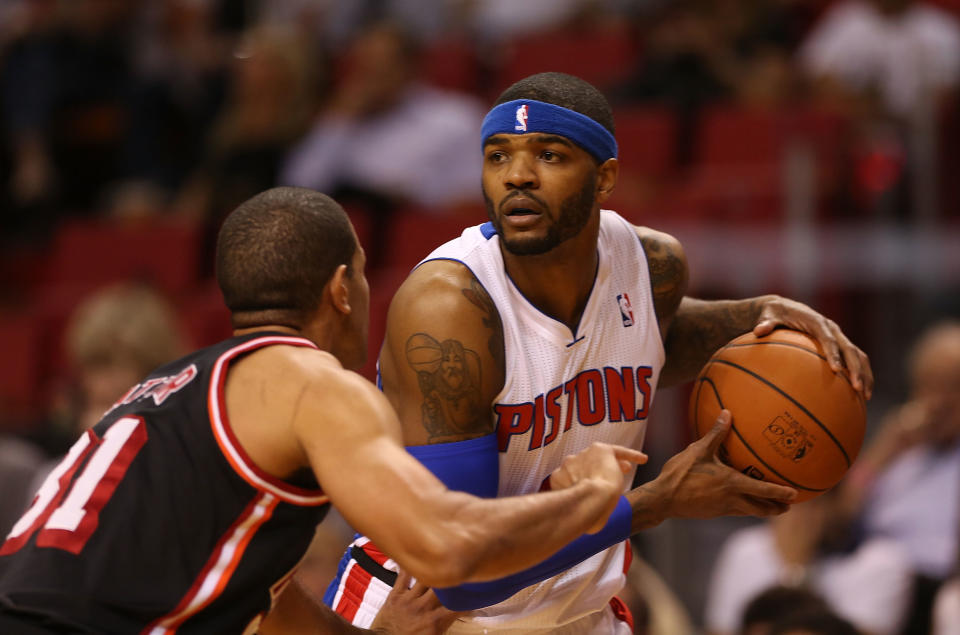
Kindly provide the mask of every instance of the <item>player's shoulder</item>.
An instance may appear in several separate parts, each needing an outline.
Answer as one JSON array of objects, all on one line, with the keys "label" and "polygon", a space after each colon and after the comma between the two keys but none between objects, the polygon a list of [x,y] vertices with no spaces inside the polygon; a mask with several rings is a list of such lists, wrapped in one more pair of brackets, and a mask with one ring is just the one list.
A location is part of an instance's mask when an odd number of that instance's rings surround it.
[{"label": "player's shoulder", "polygon": [[237,368],[248,377],[260,378],[271,387],[270,394],[281,400],[290,398],[291,394],[301,394],[335,392],[352,387],[363,381],[359,375],[345,369],[336,357],[329,352],[311,347],[278,344],[260,349],[241,361]]},{"label": "player's shoulder", "polygon": [[470,295],[477,293],[487,295],[469,267],[459,261],[443,259],[426,261],[416,268],[401,285],[391,303],[389,320],[404,316],[439,316],[454,315],[465,307],[476,303]]},{"label": "player's shoulder", "polygon": [[644,226],[633,225],[634,230],[641,242],[647,254],[648,259],[652,257],[657,257],[661,254],[671,253],[680,256],[685,256],[683,247],[681,243],[677,238],[670,234]]}]

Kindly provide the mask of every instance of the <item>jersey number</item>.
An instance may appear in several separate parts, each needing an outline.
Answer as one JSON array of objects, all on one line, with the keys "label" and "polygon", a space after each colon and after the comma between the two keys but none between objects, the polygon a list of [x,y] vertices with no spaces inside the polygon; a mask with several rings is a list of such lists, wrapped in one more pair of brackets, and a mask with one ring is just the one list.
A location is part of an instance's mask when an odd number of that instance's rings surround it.
[{"label": "jersey number", "polygon": [[[132,461],[147,440],[146,424],[140,417],[123,417],[109,427],[101,440],[91,429],[78,439],[66,456],[48,476],[42,484],[29,508],[12,529],[0,550],[0,556],[15,552],[28,542],[32,535],[39,530],[36,541],[37,547],[56,547],[76,554],[80,552],[98,525],[99,513],[115,491]],[[89,455],[89,459],[77,478],[73,478]]]}]

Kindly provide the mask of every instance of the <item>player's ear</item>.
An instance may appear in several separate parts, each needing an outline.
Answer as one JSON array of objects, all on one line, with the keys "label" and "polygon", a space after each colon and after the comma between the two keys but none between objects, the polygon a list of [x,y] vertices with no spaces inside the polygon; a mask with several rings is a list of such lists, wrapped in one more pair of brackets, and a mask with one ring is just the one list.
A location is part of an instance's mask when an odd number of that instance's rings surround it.
[{"label": "player's ear", "polygon": [[617,159],[611,158],[598,166],[597,173],[596,198],[598,202],[602,202],[606,201],[613,191],[617,182],[619,171],[619,164]]},{"label": "player's ear", "polygon": [[349,289],[347,282],[348,273],[346,264],[341,264],[335,270],[328,283],[327,288],[333,307],[338,311],[345,314],[351,313],[352,309],[350,304]]}]

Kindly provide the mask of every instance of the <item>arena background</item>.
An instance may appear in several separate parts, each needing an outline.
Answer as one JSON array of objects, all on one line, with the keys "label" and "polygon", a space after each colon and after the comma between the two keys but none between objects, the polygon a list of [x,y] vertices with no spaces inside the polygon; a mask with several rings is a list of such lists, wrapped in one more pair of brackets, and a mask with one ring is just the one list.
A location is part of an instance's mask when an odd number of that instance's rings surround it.
[{"label": "arena background", "polygon": [[[451,132],[429,115],[409,119],[422,127],[383,152],[382,160],[317,182],[346,205],[368,252],[371,289],[371,358],[363,372],[371,378],[389,299],[409,268],[433,247],[485,218],[479,190],[479,121],[488,105],[512,80],[549,69],[578,75],[600,87],[613,102],[623,171],[610,207],[635,222],[673,233],[683,242],[690,260],[692,295],[714,299],[776,292],[807,302],[836,321],[871,358],[878,383],[870,407],[871,433],[881,412],[905,397],[904,355],[916,334],[939,318],[960,315],[960,219],[958,59],[945,61],[954,74],[909,88],[885,85],[901,76],[852,83],[813,62],[811,33],[843,2],[774,0],[675,1],[623,0],[456,1],[2,0],[0,12],[0,431],[55,456],[68,443],[82,390],[66,334],[81,302],[119,281],[149,287],[171,305],[188,345],[203,346],[230,333],[212,274],[212,239],[224,214],[252,193],[284,181],[316,125],[349,111],[355,123],[389,114],[391,98],[415,85],[444,91],[424,93],[421,114],[450,97],[468,115],[466,128]],[[701,619],[707,578],[719,544],[731,530],[752,521],[724,519],[713,521],[669,521],[637,538],[638,549],[675,591],[696,623]],[[688,440],[685,388],[659,392],[648,432],[649,474]],[[400,186],[373,172],[431,156],[442,169],[411,169]],[[357,45],[386,19],[403,46],[384,55],[384,41]],[[477,175],[468,189],[443,188],[460,168]],[[960,1],[935,1],[948,15],[960,16]],[[905,73],[921,74],[928,60]]]}]

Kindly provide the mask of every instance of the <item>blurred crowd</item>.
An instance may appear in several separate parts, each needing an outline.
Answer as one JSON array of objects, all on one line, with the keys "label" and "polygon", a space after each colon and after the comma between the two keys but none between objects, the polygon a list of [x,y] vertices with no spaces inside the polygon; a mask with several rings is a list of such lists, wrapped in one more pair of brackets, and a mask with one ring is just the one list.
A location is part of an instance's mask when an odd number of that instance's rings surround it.
[{"label": "blurred crowd", "polygon": [[[960,262],[957,255],[960,149],[960,0],[165,0],[0,0],[0,350],[0,534],[7,532],[55,458],[123,392],[154,366],[230,333],[211,276],[213,238],[225,214],[255,193],[275,185],[300,185],[330,193],[347,208],[367,251],[373,290],[371,347],[376,348],[388,297],[412,263],[467,224],[481,222],[479,125],[491,101],[510,83],[532,73],[555,69],[579,75],[605,91],[614,107],[622,160],[621,180],[610,206],[632,220],[677,233],[706,275],[693,281],[700,294],[792,292],[834,317],[873,358],[879,381],[867,449],[841,488],[776,520],[740,529],[715,545],[720,554],[686,576],[702,580],[703,599],[684,596],[683,580],[669,579],[681,601],[671,603],[655,572],[633,587],[650,625],[669,622],[655,607],[674,606],[682,621],[718,634],[749,632],[744,618],[806,605],[801,590],[862,633],[960,633],[960,555],[960,329]],[[686,439],[652,429],[652,451],[674,452]],[[316,548],[316,589],[341,550]],[[662,426],[681,426],[666,397]],[[852,239],[818,233],[839,226],[855,228]],[[758,247],[753,263],[739,263],[751,244]],[[833,244],[832,261],[817,250]]]}]

